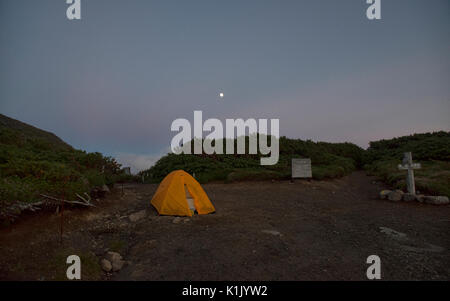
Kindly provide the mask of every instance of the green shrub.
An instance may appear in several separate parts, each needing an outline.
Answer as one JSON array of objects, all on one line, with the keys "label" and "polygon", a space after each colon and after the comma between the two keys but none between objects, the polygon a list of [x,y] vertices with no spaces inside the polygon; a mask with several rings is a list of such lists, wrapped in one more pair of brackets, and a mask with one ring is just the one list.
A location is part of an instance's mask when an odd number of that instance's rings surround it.
[{"label": "green shrub", "polygon": [[[0,208],[16,201],[27,202],[35,202],[43,198],[39,194],[46,194],[56,197],[63,197],[70,200],[76,199],[76,194],[82,194],[90,191],[93,187],[112,183],[122,176],[119,165],[113,158],[104,156],[99,153],[88,153],[74,149],[52,134],[40,130],[21,123],[5,120],[11,127],[0,124]],[[2,114],[0,118],[6,118]]]},{"label": "green shrub", "polygon": [[[249,155],[250,154],[234,155],[225,154],[221,155],[193,154],[169,154],[161,158],[153,167],[140,173],[144,177],[146,182],[159,182],[171,171],[181,169],[191,174],[195,174],[196,178],[202,183],[213,181],[229,181],[275,179],[288,179],[291,174],[291,158],[311,158],[312,164],[313,178],[319,179],[340,177],[350,173],[362,164],[364,150],[352,143],[331,143],[306,141],[281,137],[279,141],[280,154],[278,163],[272,166],[260,166],[261,154]],[[248,136],[246,146],[248,152]],[[237,144],[237,138],[233,143]]]},{"label": "green shrub", "polygon": [[406,171],[397,169],[398,164],[402,163],[403,153],[411,151],[413,155],[413,161],[421,163],[422,168],[415,171],[415,175],[416,189],[423,193],[442,195],[450,196],[450,133],[441,131],[433,133],[417,134],[386,140],[370,142],[370,147],[364,155],[365,168],[369,174],[374,175],[395,188],[406,189]]}]

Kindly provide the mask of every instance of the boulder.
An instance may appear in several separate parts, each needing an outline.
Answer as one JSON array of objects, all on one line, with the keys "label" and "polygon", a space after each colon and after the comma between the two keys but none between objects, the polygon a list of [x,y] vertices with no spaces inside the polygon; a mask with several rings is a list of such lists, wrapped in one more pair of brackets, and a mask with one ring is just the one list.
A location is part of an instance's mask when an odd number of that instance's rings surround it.
[{"label": "boulder", "polygon": [[388,195],[388,200],[398,202],[396,201],[401,201],[404,193],[400,190],[394,190],[396,191],[391,191]]},{"label": "boulder", "polygon": [[444,196],[425,196],[424,198],[424,202],[430,204],[440,205],[444,204],[448,204],[449,202],[449,201],[448,197]]},{"label": "boulder", "polygon": [[416,195],[409,193],[404,193],[402,197],[402,200],[406,202],[408,202],[415,201],[416,199]]},{"label": "boulder", "polygon": [[379,194],[380,199],[385,200],[383,199],[387,199],[388,195],[388,194],[392,192],[391,190],[382,190]]},{"label": "boulder", "polygon": [[110,272],[112,269],[112,265],[110,261],[106,259],[102,259],[101,261],[101,265],[102,269],[106,272]]}]

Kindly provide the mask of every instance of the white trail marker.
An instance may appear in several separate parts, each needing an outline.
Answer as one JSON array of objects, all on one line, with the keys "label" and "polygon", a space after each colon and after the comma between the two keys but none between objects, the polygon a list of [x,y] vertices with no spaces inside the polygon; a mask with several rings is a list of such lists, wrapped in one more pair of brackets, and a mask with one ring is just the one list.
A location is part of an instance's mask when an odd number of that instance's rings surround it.
[{"label": "white trail marker", "polygon": [[411,152],[407,152],[403,154],[405,155],[404,156],[402,164],[399,164],[398,167],[399,170],[406,170],[408,171],[406,180],[408,193],[413,194],[415,194],[415,188],[414,173],[414,169],[420,169],[422,164],[418,163],[413,163],[412,160],[412,154]]}]

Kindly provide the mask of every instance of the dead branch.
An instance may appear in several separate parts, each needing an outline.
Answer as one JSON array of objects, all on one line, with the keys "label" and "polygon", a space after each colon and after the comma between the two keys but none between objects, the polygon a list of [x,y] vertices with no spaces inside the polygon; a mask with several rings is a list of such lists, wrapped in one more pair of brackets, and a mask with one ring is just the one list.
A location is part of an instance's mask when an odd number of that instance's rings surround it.
[{"label": "dead branch", "polygon": [[94,205],[90,203],[91,198],[85,193],[85,195],[89,198],[87,199],[86,199],[81,196],[77,193],[76,192],[76,196],[82,200],[85,204],[90,206],[94,206]]},{"label": "dead branch", "polygon": [[[57,202],[64,202],[64,203],[80,205],[85,206],[95,207],[96,206],[92,204],[87,202],[69,201],[63,199],[59,199],[54,197],[42,194],[39,194],[43,197],[50,200]],[[79,197],[81,197],[78,194],[76,195]],[[83,197],[82,199],[84,200]]]}]

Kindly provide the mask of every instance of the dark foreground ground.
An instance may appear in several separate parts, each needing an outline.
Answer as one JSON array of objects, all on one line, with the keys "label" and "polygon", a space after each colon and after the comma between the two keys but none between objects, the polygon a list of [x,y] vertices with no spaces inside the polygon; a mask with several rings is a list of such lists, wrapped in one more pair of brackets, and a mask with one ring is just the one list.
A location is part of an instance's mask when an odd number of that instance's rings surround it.
[{"label": "dark foreground ground", "polygon": [[[330,181],[266,182],[249,182],[233,184],[208,184],[203,186],[218,211],[214,214],[184,219],[158,215],[149,202],[158,185],[126,185],[123,196],[118,188],[94,209],[65,211],[65,218],[63,244],[59,243],[59,217],[54,213],[44,213],[26,218],[9,228],[0,230],[0,280],[66,280],[66,257],[73,254],[80,255],[82,262],[82,280],[106,279],[117,280],[366,280],[367,256],[374,254],[381,258],[382,280],[450,280],[450,208],[416,203],[394,203],[377,199],[378,191],[384,187],[360,171],[344,178]],[[101,270],[99,262],[107,250],[118,251],[128,263],[118,273],[106,274]],[[384,233],[380,227],[388,228],[403,233],[395,235]],[[138,211],[141,218],[129,219]]]}]

